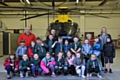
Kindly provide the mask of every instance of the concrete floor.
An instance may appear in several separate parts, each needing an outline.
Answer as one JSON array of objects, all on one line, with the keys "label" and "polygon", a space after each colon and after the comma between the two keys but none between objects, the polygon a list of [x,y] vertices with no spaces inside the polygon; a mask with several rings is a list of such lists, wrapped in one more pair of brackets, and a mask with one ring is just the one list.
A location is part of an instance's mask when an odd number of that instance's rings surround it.
[{"label": "concrete floor", "polygon": [[[27,80],[31,79],[38,80],[99,80],[96,76],[92,77],[89,79],[83,79],[77,76],[68,75],[66,76],[60,75],[55,78],[51,77],[52,76],[48,76],[42,77],[44,76],[39,76],[36,78],[31,77],[27,78],[21,78],[23,79],[19,78],[19,76],[14,77],[10,80]],[[103,79],[101,80],[120,80],[120,75],[119,77],[120,71],[120,56],[119,52],[120,54],[120,49],[117,49],[116,52],[116,58],[114,60],[113,69],[113,73],[112,74],[108,73],[103,73]],[[6,77],[6,73],[4,72],[6,72],[3,67],[3,63],[4,59],[8,56],[3,56],[5,57],[0,57],[0,80],[7,80]]]}]

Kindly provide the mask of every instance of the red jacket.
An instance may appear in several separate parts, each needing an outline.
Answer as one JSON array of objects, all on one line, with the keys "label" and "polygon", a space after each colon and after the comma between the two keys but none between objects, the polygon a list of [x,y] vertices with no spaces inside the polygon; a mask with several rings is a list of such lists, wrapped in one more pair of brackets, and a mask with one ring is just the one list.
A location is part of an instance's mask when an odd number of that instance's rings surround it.
[{"label": "red jacket", "polygon": [[28,55],[31,59],[32,58],[34,54],[31,48],[28,48]]},{"label": "red jacket", "polygon": [[92,38],[90,41],[89,39],[89,43],[91,46],[94,42],[94,40]]},{"label": "red jacket", "polygon": [[36,41],[36,36],[34,34],[30,33],[30,35],[26,35],[26,33],[22,33],[24,34],[21,34],[18,40],[18,44],[20,45],[20,41],[23,40],[25,41],[25,45],[26,47],[31,46],[31,41]]},{"label": "red jacket", "polygon": [[[8,58],[9,59],[5,60],[3,65],[4,67],[5,70],[7,66],[10,65],[10,59]],[[17,57],[15,60],[15,65],[14,63],[15,67],[16,68],[18,69],[19,67],[19,59]]]}]

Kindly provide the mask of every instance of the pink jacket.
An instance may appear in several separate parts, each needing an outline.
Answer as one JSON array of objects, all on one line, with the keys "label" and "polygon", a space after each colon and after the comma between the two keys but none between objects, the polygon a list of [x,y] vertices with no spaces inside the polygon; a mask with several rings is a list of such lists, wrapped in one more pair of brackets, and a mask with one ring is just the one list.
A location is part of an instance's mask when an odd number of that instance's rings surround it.
[{"label": "pink jacket", "polygon": [[75,56],[73,54],[72,56],[69,60],[68,57],[66,59],[69,66],[72,65],[73,65],[73,60],[74,62]]},{"label": "pink jacket", "polygon": [[51,61],[47,63],[46,57],[42,59],[40,65],[43,71],[46,71],[44,72],[49,73],[50,72],[48,68],[47,69],[47,64],[50,65],[56,66],[55,65],[56,63],[54,58],[52,56],[49,60]]}]

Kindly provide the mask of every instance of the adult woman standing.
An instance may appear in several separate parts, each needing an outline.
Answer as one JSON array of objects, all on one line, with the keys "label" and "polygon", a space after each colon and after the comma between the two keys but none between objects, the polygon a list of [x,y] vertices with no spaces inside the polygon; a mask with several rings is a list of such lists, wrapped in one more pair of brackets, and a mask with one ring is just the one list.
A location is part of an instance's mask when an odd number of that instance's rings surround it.
[{"label": "adult woman standing", "polygon": [[107,33],[107,31],[106,27],[102,27],[101,32],[100,36],[99,34],[98,36],[100,40],[101,46],[101,57],[102,67],[104,67],[104,58],[103,47],[106,42],[107,37],[109,37],[112,41],[111,35]]}]

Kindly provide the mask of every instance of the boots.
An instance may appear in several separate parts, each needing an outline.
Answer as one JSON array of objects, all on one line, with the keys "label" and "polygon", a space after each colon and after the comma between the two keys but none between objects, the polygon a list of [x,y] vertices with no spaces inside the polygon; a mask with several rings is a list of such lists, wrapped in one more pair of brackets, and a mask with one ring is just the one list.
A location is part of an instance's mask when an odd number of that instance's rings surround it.
[{"label": "boots", "polygon": [[104,73],[107,73],[108,71],[108,69],[105,69]]},{"label": "boots", "polygon": [[109,73],[113,73],[111,68],[110,70],[109,68]]}]

